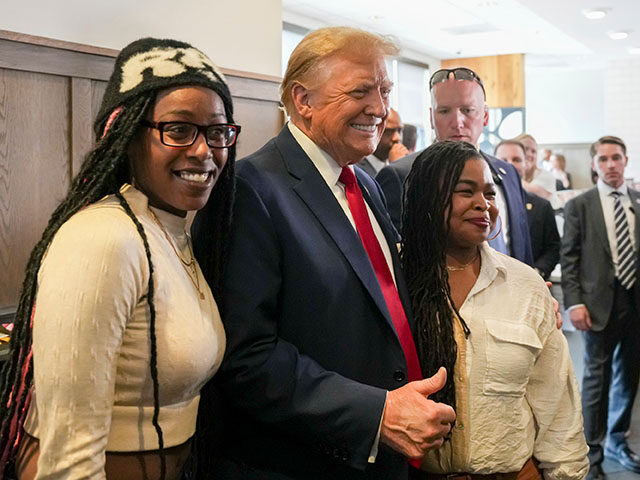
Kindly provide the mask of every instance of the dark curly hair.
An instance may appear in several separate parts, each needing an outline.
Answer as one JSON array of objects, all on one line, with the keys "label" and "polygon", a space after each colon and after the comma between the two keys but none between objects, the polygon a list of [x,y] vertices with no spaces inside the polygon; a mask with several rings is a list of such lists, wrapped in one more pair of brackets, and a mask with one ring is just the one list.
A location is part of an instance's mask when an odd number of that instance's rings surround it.
[{"label": "dark curly hair", "polygon": [[447,383],[443,389],[430,397],[435,400],[446,403],[455,408],[455,393],[453,373],[457,352],[453,329],[454,315],[459,317],[467,336],[469,330],[453,303],[449,286],[446,259],[447,238],[453,192],[468,159],[482,158],[474,146],[466,142],[442,141],[432,145],[418,155],[406,180],[404,194],[401,257],[411,299],[416,325],[416,344],[423,374],[427,377],[434,375],[441,366],[445,366],[448,372]]}]

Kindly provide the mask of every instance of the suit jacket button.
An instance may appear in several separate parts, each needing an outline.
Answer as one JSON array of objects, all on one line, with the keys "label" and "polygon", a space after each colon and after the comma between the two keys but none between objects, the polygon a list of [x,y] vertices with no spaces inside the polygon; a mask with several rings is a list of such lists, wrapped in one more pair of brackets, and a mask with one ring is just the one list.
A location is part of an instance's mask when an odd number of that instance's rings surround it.
[{"label": "suit jacket button", "polygon": [[403,370],[396,370],[393,375],[394,380],[401,382],[405,380],[406,376]]}]

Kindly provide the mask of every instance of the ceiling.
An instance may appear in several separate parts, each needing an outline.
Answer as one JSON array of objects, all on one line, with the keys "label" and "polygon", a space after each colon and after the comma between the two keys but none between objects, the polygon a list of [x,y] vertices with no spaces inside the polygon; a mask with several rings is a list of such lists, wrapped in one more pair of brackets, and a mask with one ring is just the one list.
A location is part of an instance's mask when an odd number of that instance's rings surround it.
[{"label": "ceiling", "polygon": [[[330,25],[351,25],[394,36],[405,49],[439,59],[515,53],[527,53],[528,66],[556,68],[600,68],[609,60],[640,57],[629,53],[628,47],[640,47],[640,0],[394,0],[301,0],[283,0],[283,20],[306,28]],[[594,8],[608,8],[608,14],[602,20],[589,20],[580,12]],[[620,30],[628,32],[628,39],[612,40],[607,33]]]}]

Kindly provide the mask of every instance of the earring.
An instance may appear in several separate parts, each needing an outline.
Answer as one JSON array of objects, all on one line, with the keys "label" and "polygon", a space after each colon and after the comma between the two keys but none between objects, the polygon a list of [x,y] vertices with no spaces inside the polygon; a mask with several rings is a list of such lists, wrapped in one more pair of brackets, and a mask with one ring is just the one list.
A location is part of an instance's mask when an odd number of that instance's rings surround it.
[{"label": "earring", "polygon": [[502,227],[502,223],[500,214],[498,214],[499,228],[497,232],[493,237],[489,238],[488,237],[488,241],[491,241],[498,237],[500,235]]}]

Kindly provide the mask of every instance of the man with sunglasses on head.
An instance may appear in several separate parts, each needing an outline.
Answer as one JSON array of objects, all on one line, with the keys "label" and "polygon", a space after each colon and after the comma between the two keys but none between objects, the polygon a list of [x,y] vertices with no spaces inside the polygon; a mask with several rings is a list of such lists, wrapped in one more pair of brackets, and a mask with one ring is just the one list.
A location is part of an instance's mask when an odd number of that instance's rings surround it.
[{"label": "man with sunglasses on head", "polygon": [[[435,132],[437,140],[465,141],[477,145],[484,126],[488,123],[488,111],[485,101],[485,91],[480,77],[469,68],[439,69],[431,77],[429,84],[431,93],[432,105],[430,112],[431,125]],[[531,265],[533,264],[524,198],[524,194],[518,174],[513,166],[490,155],[480,152],[490,167],[497,187],[498,185],[496,202],[501,213],[500,223],[492,234],[493,240],[489,243],[495,249]],[[381,170],[376,177],[386,197],[388,209],[396,228],[401,228],[403,183],[414,161],[420,152],[416,152],[395,162]]]},{"label": "man with sunglasses on head", "polygon": [[410,152],[402,142],[403,138],[402,134],[403,130],[403,125],[397,110],[390,109],[381,139],[375,151],[361,160],[357,165],[374,179],[379,171],[391,162],[407,156]]}]

